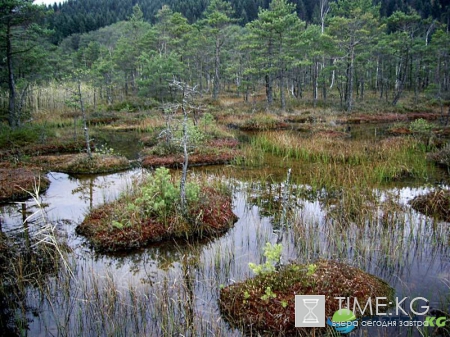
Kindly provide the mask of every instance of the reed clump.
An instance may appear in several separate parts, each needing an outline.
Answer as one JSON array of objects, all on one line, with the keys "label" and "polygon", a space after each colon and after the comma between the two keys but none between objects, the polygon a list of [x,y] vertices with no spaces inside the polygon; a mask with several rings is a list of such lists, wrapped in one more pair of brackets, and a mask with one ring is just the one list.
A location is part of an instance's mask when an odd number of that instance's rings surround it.
[{"label": "reed clump", "polygon": [[450,191],[445,189],[439,189],[423,195],[418,196],[411,200],[410,203],[411,207],[419,212],[428,216],[433,217],[437,219],[449,222],[450,220]]},{"label": "reed clump", "polygon": [[18,229],[14,232],[10,231],[8,237],[0,231],[0,277],[1,281],[0,288],[0,331],[5,335],[24,335],[31,321],[28,316],[29,311],[38,310],[27,302],[28,292],[44,288],[50,277],[56,277],[60,271],[66,271],[72,275],[67,259],[68,247],[57,229],[56,224],[49,221],[45,211],[45,205],[41,202],[40,195],[42,191],[40,184],[35,182],[34,187],[27,192],[32,199],[37,210],[26,217],[23,223],[23,227]]},{"label": "reed clump", "polygon": [[434,152],[428,154],[427,158],[431,161],[440,166],[446,167],[446,168],[450,167],[450,143],[447,143],[443,148]]},{"label": "reed clump", "polygon": [[427,166],[425,150],[419,141],[413,138],[403,138],[393,137],[376,142],[365,140],[352,140],[336,137],[328,137],[323,135],[306,138],[294,133],[286,133],[269,132],[252,138],[251,145],[255,152],[265,152],[305,166],[306,171],[310,172],[310,179],[304,182],[321,187],[344,186],[351,185],[358,180],[371,185],[413,177],[422,177],[426,175]]}]

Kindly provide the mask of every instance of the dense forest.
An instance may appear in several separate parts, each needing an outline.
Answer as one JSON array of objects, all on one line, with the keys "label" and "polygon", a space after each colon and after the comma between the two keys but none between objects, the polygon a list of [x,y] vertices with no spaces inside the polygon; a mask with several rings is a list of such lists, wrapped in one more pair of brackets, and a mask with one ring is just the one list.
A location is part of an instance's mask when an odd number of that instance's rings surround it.
[{"label": "dense forest", "polygon": [[1,51],[1,114],[14,129],[33,113],[45,107],[42,95],[36,90],[52,83],[63,87],[75,82],[90,86],[89,95],[95,97],[95,108],[99,103],[108,106],[121,102],[151,106],[175,98],[168,82],[174,79],[196,86],[204,94],[216,99],[226,90],[247,100],[263,93],[268,106],[275,105],[285,111],[288,100],[300,100],[310,96],[312,105],[326,104],[333,95],[339,107],[350,112],[358,102],[363,101],[368,93],[394,105],[408,92],[417,98],[424,95],[442,106],[448,98],[450,79],[449,1],[404,1],[340,0],[336,1],[284,0],[260,1],[196,1],[74,0],[47,8],[34,5],[28,0],[1,0],[0,35]]},{"label": "dense forest", "polygon": [[[209,0],[192,0],[188,1],[174,0],[70,0],[48,7],[55,12],[48,19],[49,27],[54,30],[53,41],[58,42],[65,37],[75,33],[83,33],[98,29],[116,22],[128,19],[132,13],[132,9],[137,3],[140,7],[145,21],[155,23],[157,19],[157,11],[167,4],[174,12],[179,12],[192,23],[201,18],[208,4]],[[389,17],[396,11],[401,11],[405,13],[413,9],[424,19],[431,18],[448,24],[450,18],[449,13],[449,0],[372,0],[373,5],[378,6],[380,15],[384,17]],[[270,0],[228,0],[234,12],[232,16],[241,26],[256,19],[260,8],[265,9],[269,8]],[[320,24],[320,2],[315,0],[289,0],[288,3],[295,5],[295,10],[300,19],[307,23]]]}]

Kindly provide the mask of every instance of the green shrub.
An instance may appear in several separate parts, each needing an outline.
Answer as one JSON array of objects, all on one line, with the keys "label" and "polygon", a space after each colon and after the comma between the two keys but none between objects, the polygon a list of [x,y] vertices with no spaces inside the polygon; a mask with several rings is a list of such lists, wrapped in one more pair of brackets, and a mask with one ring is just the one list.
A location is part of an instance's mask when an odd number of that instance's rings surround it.
[{"label": "green shrub", "polygon": [[205,134],[205,138],[229,138],[233,136],[232,134],[231,134],[227,131],[219,127],[214,117],[211,113],[204,113],[198,124],[198,128]]},{"label": "green shrub", "polygon": [[272,273],[276,270],[276,266],[280,261],[281,256],[282,252],[282,244],[275,244],[273,245],[269,242],[267,242],[264,251],[264,255],[266,258],[266,262],[263,264],[257,265],[253,263],[249,263],[249,267],[256,275]]},{"label": "green shrub", "polygon": [[[203,143],[205,139],[205,134],[195,125],[194,125],[193,121],[189,120],[188,123],[187,127],[188,141],[188,145],[191,146],[197,146]],[[176,135],[177,138],[182,139],[182,132],[180,127],[180,130]]]},{"label": "green shrub", "polygon": [[179,195],[178,191],[171,181],[169,170],[163,167],[156,169],[154,174],[141,189],[141,197],[136,199],[136,203],[144,212],[146,214],[150,216],[154,215],[165,218],[168,213],[172,212],[175,202]]},{"label": "green shrub", "polygon": [[[174,154],[182,152],[182,137],[183,139],[182,129],[181,125],[176,125],[176,127],[166,128],[159,134],[158,139],[158,143],[152,150],[152,154],[162,156]],[[194,125],[192,121],[188,121],[187,129],[188,139],[187,145],[190,148],[201,145],[205,141],[206,137],[204,133],[195,125]]]},{"label": "green shrub", "polygon": [[420,118],[410,123],[410,125],[409,129],[414,133],[420,134],[423,135],[429,135],[433,129],[433,125],[431,123],[424,119]]},{"label": "green shrub", "polygon": [[[146,184],[142,188],[140,197],[135,200],[136,205],[146,216],[155,216],[162,221],[164,221],[173,214],[175,213],[180,197],[180,188],[172,181],[168,168],[161,167],[156,169],[154,175],[150,177]],[[186,183],[186,197],[189,203],[198,201],[200,189],[199,185],[194,183]]]}]

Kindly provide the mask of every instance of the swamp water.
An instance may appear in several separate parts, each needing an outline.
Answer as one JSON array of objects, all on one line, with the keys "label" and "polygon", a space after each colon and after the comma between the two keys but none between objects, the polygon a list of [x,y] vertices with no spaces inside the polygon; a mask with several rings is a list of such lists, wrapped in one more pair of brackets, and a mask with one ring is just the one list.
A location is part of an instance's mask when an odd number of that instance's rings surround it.
[{"label": "swamp water", "polygon": [[[279,198],[286,169],[280,165],[265,165],[255,170],[230,166],[203,168],[191,171],[215,176],[215,179],[227,179],[233,190],[235,214],[240,218],[233,228],[221,237],[200,242],[182,243],[170,242],[153,246],[131,253],[116,255],[95,254],[81,237],[76,235],[75,229],[89,209],[114,199],[137,178],[148,173],[139,169],[109,175],[75,178],[59,173],[49,173],[50,187],[41,199],[47,206],[47,216],[66,237],[67,242],[72,251],[69,255],[73,277],[63,272],[49,277],[44,287],[29,287],[23,301],[30,328],[22,334],[30,336],[241,336],[241,331],[230,327],[221,316],[218,307],[218,295],[221,287],[253,276],[248,263],[264,263],[263,248],[267,242],[276,243],[279,234],[276,217],[280,210],[279,204],[270,201]],[[296,260],[302,263],[309,263],[319,258],[332,258],[354,265],[387,281],[396,291],[395,297],[424,297],[429,300],[430,307],[450,312],[450,269],[449,224],[435,221],[411,209],[407,202],[415,196],[426,193],[430,187],[417,185],[390,187],[373,193],[380,202],[373,213],[367,215],[362,224],[346,224],[339,214],[339,202],[327,202],[326,193],[308,194],[308,186],[292,186],[290,227],[282,232],[283,261]],[[18,203],[0,207],[2,230],[11,236],[22,228],[22,206]],[[424,334],[416,328],[372,328],[359,328],[350,336],[419,336]],[[383,216],[388,217],[395,226],[385,226]],[[33,202],[28,201],[26,208],[33,212]],[[255,180],[262,175],[268,179]],[[293,178],[298,173],[294,167]]]}]

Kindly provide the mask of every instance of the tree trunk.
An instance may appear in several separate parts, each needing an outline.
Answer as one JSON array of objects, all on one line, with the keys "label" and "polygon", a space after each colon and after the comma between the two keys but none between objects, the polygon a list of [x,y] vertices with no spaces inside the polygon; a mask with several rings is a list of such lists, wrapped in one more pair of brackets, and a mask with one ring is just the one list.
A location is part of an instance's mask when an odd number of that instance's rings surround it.
[{"label": "tree trunk", "polygon": [[273,102],[273,95],[272,80],[270,74],[266,74],[265,76],[266,88],[266,93],[267,101],[268,105],[271,105]]},{"label": "tree trunk", "polygon": [[81,82],[82,81],[78,80],[78,95],[80,107],[81,112],[82,112],[83,123],[84,133],[86,145],[86,151],[88,155],[89,159],[92,159],[92,154],[90,146],[90,141],[89,134],[87,126],[87,119],[82,96],[81,86]]},{"label": "tree trunk", "polygon": [[182,175],[180,181],[180,203],[182,215],[186,218],[187,214],[186,188],[187,173],[189,160],[188,152],[187,148],[188,142],[188,115],[185,106],[185,91],[184,93],[185,88],[183,88],[183,101],[182,103],[183,121],[182,127],[183,131],[182,143],[183,149],[183,157],[184,159],[182,167]]},{"label": "tree trunk", "polygon": [[6,54],[8,73],[9,102],[8,108],[9,114],[8,123],[9,121],[9,126],[14,130],[18,125],[16,110],[16,91],[14,75],[13,62],[13,56],[11,40],[11,28],[8,24],[6,31]]},{"label": "tree trunk", "polygon": [[267,69],[269,73],[265,75],[266,89],[266,93],[267,101],[268,105],[272,105],[273,101],[273,86],[271,73],[273,70],[273,64],[272,60],[273,54],[273,45],[271,40],[269,41],[268,50],[268,57],[269,61],[268,64]]},{"label": "tree trunk", "polygon": [[317,60],[315,60],[314,68],[312,72],[313,76],[313,107],[316,107],[318,98],[318,69],[319,65]]},{"label": "tree trunk", "polygon": [[396,105],[398,102],[400,98],[404,88],[404,82],[406,78],[406,69],[408,68],[407,64],[408,56],[406,56],[400,63],[397,70],[395,88],[395,93],[394,98],[392,102],[392,105]]},{"label": "tree trunk", "polygon": [[347,81],[348,79],[348,84],[346,101],[347,107],[347,112],[351,113],[353,106],[353,97],[354,69],[354,63],[355,53],[354,46],[353,44],[351,45],[348,75]]},{"label": "tree trunk", "polygon": [[280,97],[281,109],[284,111],[286,108],[285,89],[284,85],[285,75],[284,70],[284,66],[281,67],[280,78]]},{"label": "tree trunk", "polygon": [[219,38],[216,38],[215,49],[214,75],[213,92],[213,99],[217,101],[219,93],[220,87],[220,43]]},{"label": "tree trunk", "polygon": [[197,79],[199,87],[199,90],[202,95],[203,91],[203,64],[200,60],[198,63],[197,69],[198,69],[197,75],[198,73],[198,79]]}]

